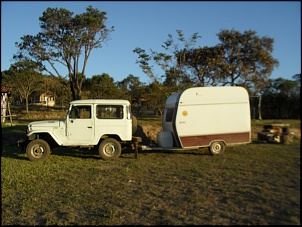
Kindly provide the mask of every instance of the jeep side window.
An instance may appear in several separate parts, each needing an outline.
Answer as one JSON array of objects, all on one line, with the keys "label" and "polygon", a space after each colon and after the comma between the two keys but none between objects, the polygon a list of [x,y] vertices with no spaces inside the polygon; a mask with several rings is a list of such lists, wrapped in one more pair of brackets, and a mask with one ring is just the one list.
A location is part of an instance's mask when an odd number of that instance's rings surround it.
[{"label": "jeep side window", "polygon": [[73,106],[70,113],[69,117],[72,119],[90,119],[91,117],[91,106]]},{"label": "jeep side window", "polygon": [[123,119],[123,106],[119,105],[97,105],[97,118],[100,119]]}]

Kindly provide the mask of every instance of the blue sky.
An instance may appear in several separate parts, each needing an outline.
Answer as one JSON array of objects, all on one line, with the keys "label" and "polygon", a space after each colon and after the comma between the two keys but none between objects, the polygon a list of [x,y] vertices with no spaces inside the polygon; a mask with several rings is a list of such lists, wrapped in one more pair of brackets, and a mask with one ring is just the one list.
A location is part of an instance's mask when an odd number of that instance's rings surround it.
[{"label": "blue sky", "polygon": [[[90,77],[104,73],[108,73],[116,82],[124,79],[131,74],[140,78],[142,82],[150,83],[152,81],[142,71],[136,61],[139,56],[132,51],[137,47],[144,49],[149,53],[150,48],[163,53],[161,46],[167,39],[170,33],[175,39],[177,35],[176,30],[182,30],[187,39],[196,32],[203,37],[197,41],[196,46],[213,46],[219,43],[217,36],[221,29],[234,29],[241,32],[248,30],[255,30],[260,37],[266,36],[275,39],[273,55],[280,63],[279,67],[274,70],[271,76],[272,80],[279,77],[291,80],[293,75],[301,73],[301,1],[279,1],[271,2],[251,1],[247,2],[243,1],[213,1],[131,1],[127,2],[115,1],[14,1],[1,1],[1,71],[9,69],[13,56],[16,52],[15,42],[25,35],[35,35],[40,31],[39,18],[48,7],[55,8],[64,8],[76,14],[84,13],[87,6],[92,5],[92,7],[107,12],[107,27],[115,26],[115,30],[111,35],[111,39],[100,49],[93,50],[89,59],[85,76]],[[67,75],[67,70],[62,67],[58,67],[63,75]],[[158,75],[163,74],[159,70]]]}]

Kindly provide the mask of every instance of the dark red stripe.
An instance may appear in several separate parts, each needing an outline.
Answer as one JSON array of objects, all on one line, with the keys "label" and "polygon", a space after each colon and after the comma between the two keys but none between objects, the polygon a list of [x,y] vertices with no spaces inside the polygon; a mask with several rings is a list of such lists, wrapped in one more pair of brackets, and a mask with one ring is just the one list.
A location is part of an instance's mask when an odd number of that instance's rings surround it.
[{"label": "dark red stripe", "polygon": [[250,134],[249,132],[246,132],[242,133],[236,133],[222,134],[208,135],[192,136],[188,136],[180,137],[180,140],[183,146],[183,147],[206,146],[210,145],[210,143],[214,140],[218,140],[225,141],[226,144],[239,143],[249,143],[250,141]]}]

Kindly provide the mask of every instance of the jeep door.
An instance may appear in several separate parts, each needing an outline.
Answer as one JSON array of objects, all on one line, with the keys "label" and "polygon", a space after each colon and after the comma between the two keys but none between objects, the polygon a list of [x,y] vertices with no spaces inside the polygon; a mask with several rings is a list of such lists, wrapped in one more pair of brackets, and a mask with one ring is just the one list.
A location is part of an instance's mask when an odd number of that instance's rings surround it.
[{"label": "jeep door", "polygon": [[70,140],[75,142],[75,145],[82,144],[88,141],[91,141],[94,137],[94,122],[92,114],[92,106],[90,105],[73,105],[69,114],[67,121],[67,138]]}]

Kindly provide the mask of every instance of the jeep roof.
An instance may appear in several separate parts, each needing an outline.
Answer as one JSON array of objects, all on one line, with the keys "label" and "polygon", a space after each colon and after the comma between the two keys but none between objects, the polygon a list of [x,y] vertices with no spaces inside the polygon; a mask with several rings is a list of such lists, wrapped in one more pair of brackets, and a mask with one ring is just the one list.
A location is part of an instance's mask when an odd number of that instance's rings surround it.
[{"label": "jeep roof", "polygon": [[130,102],[128,100],[116,99],[86,99],[84,100],[75,100],[70,102],[70,104],[119,104],[130,105]]}]

